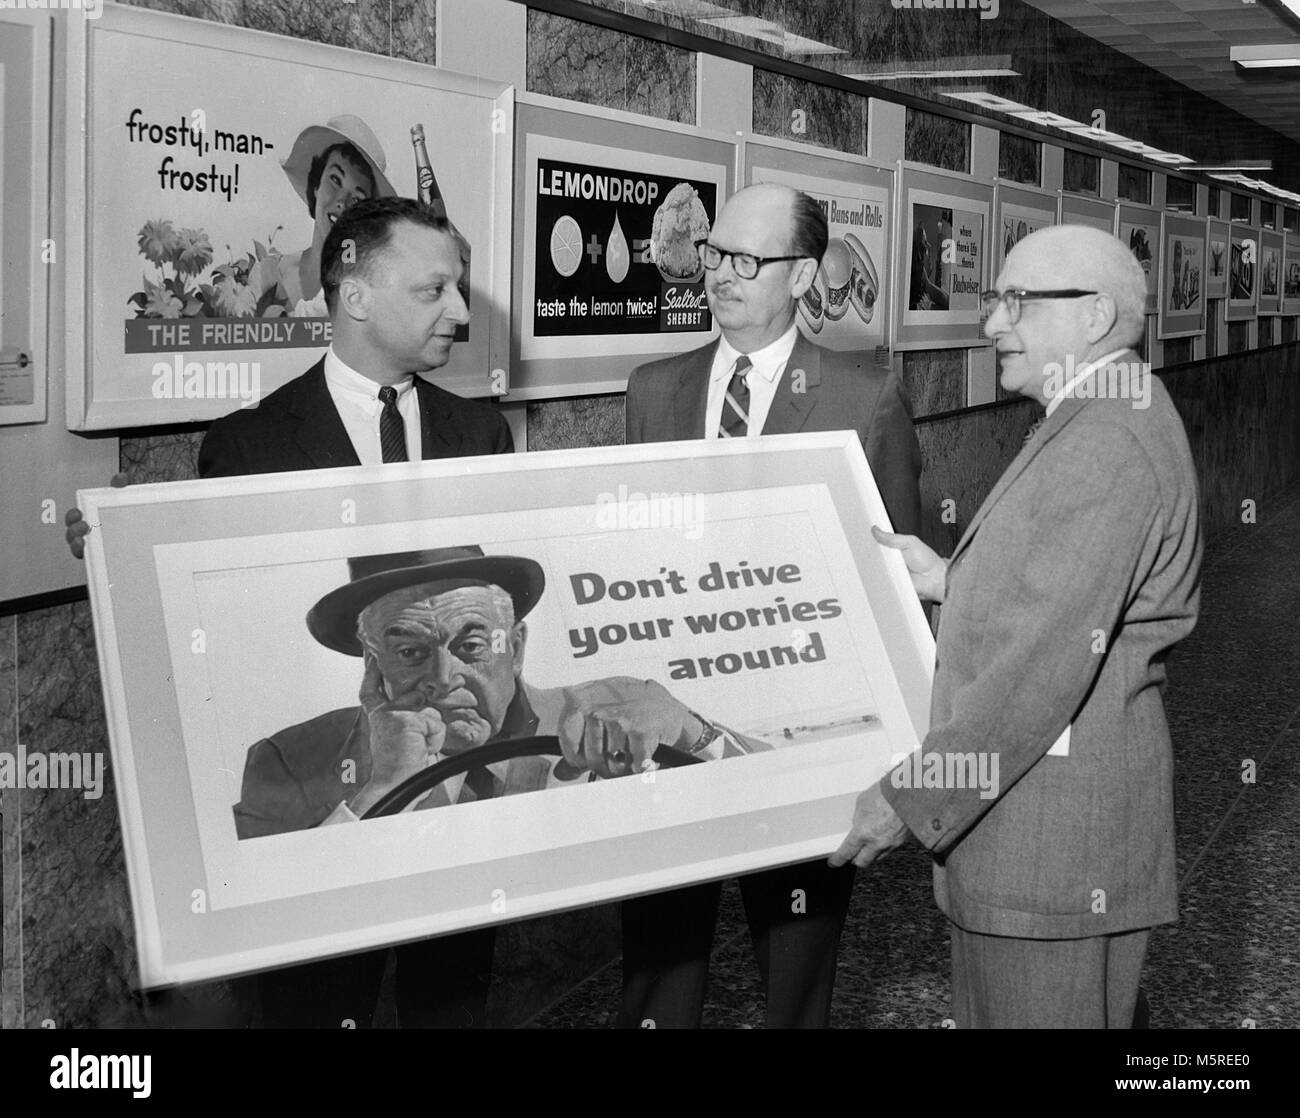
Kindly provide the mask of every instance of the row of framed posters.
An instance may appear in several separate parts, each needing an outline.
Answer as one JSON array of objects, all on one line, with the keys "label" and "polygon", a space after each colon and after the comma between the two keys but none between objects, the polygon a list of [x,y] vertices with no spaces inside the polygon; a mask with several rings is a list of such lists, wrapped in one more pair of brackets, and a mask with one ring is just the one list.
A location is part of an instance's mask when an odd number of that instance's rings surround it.
[{"label": "row of framed posters", "polygon": [[[1225,297],[1230,319],[1300,311],[1300,245],[1276,233],[974,177],[907,162],[882,162],[776,139],[721,133],[514,91],[512,87],[419,64],[111,3],[100,20],[60,23],[52,46],[64,109],[51,124],[57,168],[67,185],[66,230],[50,230],[66,268],[52,318],[68,341],[68,427],[79,431],[209,420],[259,399],[316,363],[331,340],[331,326],[319,284],[319,252],[342,205],[360,196],[417,194],[415,127],[423,129],[438,197],[468,245],[470,321],[437,380],[457,394],[525,399],[619,392],[638,363],[704,345],[716,336],[696,249],[734,188],[766,180],[806,190],[827,213],[831,246],[798,318],[804,332],[829,349],[866,349],[884,362],[892,350],[983,346],[980,293],[991,286],[1010,247],[1030,232],[1056,222],[1090,223],[1124,238],[1149,276],[1148,313],[1157,314],[1162,338],[1203,332],[1206,299]],[[0,387],[25,402],[34,376],[18,367]],[[30,166],[17,131],[5,138],[7,166]],[[146,55],[161,62],[144,72],[132,61]]]}]

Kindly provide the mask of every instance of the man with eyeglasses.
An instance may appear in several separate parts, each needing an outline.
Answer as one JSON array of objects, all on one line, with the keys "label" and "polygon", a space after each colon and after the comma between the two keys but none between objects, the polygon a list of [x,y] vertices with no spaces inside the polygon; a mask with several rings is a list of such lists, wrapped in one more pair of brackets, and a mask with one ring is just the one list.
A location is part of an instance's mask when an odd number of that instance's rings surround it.
[{"label": "man with eyeglasses", "polygon": [[[1183,425],[1164,388],[1132,349],[1145,327],[1146,275],[1121,240],[1093,228],[1063,226],[1040,230],[1015,245],[985,302],[985,334],[996,343],[1002,386],[1043,404],[1047,416],[968,523],[951,558],[944,560],[914,537],[877,532],[880,542],[901,549],[920,597],[942,603],[930,724],[919,759],[910,758],[858,798],[853,828],[832,860],[864,866],[913,834],[934,853],[935,898],[951,923],[954,1017],[960,1027],[1130,1027],[1150,929],[1177,919],[1171,744],[1161,697],[1168,653],[1193,628],[1198,613],[1201,548],[1195,471]],[[997,787],[919,787],[914,772],[954,771],[954,757],[968,765],[983,753],[997,761]]]},{"label": "man with eyeglasses", "polygon": [[[723,207],[707,240],[698,243],[709,307],[721,330],[721,338],[693,351],[645,365],[633,372],[627,390],[626,433],[628,443],[703,438],[756,437],[761,434],[851,429],[857,432],[895,529],[912,534],[920,528],[920,452],[905,392],[896,374],[874,366],[866,354],[829,351],[809,342],[795,326],[797,302],[812,284],[828,242],[826,217],[813,198],[778,184],[758,184],[736,193]],[[828,1027],[839,940],[853,884],[851,868],[833,869],[820,860],[741,877],[740,885],[765,994],[767,1027]],[[711,883],[627,901],[622,906],[624,992],[622,1026],[700,1027],[721,885]]]}]

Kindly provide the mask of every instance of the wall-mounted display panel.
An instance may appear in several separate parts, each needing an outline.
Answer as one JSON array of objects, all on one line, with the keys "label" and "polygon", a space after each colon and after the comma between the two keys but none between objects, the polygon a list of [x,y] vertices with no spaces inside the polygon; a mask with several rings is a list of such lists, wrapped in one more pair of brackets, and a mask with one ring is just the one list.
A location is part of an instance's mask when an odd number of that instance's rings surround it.
[{"label": "wall-mounted display panel", "polygon": [[892,254],[894,169],[854,156],[835,154],[807,146],[751,137],[744,142],[742,154],[742,186],[763,182],[781,183],[805,192],[820,204],[827,219],[830,240],[813,286],[799,303],[799,328],[809,340],[830,349],[875,352],[886,361],[891,313],[889,301]]},{"label": "wall-mounted display panel", "polygon": [[633,369],[645,360],[693,349],[714,337],[714,322],[706,300],[703,268],[694,243],[707,237],[734,179],[737,156],[736,138],[658,120],[535,95],[519,95],[516,120],[514,287],[510,390],[511,400],[622,392]]},{"label": "wall-mounted display panel", "polygon": [[1197,335],[1204,332],[1206,311],[1205,279],[1207,268],[1207,224],[1206,220],[1165,213],[1161,215],[1161,239],[1158,308],[1158,338],[1163,339]]},{"label": "wall-mounted display panel", "polygon": [[901,161],[899,165],[895,277],[895,349],[929,349],[979,346],[988,342],[981,334],[981,294],[989,284],[989,229],[992,213],[993,187],[968,176]]},{"label": "wall-mounted display panel", "polygon": [[108,4],[99,20],[70,20],[67,112],[69,221],[67,253],[68,423],[73,429],[102,429],[208,420],[255,401],[316,363],[331,339],[330,323],[319,288],[319,252],[338,213],[357,197],[418,194],[413,128],[422,126],[445,211],[470,246],[470,321],[437,378],[440,385],[467,397],[502,391],[508,337],[512,92],[510,87],[407,62],[195,19]]}]

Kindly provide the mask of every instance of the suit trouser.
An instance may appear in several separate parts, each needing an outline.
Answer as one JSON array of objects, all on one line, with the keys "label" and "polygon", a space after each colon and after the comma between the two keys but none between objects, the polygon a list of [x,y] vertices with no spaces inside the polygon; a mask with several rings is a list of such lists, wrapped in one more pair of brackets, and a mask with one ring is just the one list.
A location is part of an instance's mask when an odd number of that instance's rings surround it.
[{"label": "suit trouser", "polygon": [[[399,1024],[405,1028],[447,1028],[484,1027],[496,928],[488,928],[396,946],[395,996]],[[270,971],[257,976],[264,1028],[324,1028],[371,1027],[388,954],[387,948]]]},{"label": "suit trouser", "polygon": [[[739,883],[766,1000],[766,1025],[770,1028],[828,1028],[839,941],[852,891],[853,867],[833,869],[822,859],[740,877]],[[721,884],[714,882],[622,902],[623,1004],[620,1027],[696,1028],[700,1027]]]},{"label": "suit trouser", "polygon": [[972,933],[952,923],[953,1013],[958,1028],[1130,1028],[1134,1018],[1141,969],[1150,934],[1150,928],[1104,936],[1066,940],[1034,940]]}]

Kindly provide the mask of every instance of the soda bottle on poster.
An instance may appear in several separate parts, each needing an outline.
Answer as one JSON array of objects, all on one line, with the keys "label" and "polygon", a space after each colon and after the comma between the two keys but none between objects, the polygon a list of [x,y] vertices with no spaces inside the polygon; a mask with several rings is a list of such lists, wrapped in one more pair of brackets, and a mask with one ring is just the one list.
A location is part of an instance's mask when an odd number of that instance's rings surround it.
[{"label": "soda bottle on poster", "polygon": [[[431,208],[439,217],[447,218],[446,205],[440,191],[427,149],[423,125],[418,123],[410,128],[416,166],[418,199]],[[461,289],[468,307],[470,287],[470,245],[452,222],[448,222],[460,248],[463,270]],[[458,340],[462,338],[462,328],[457,331]]]}]

